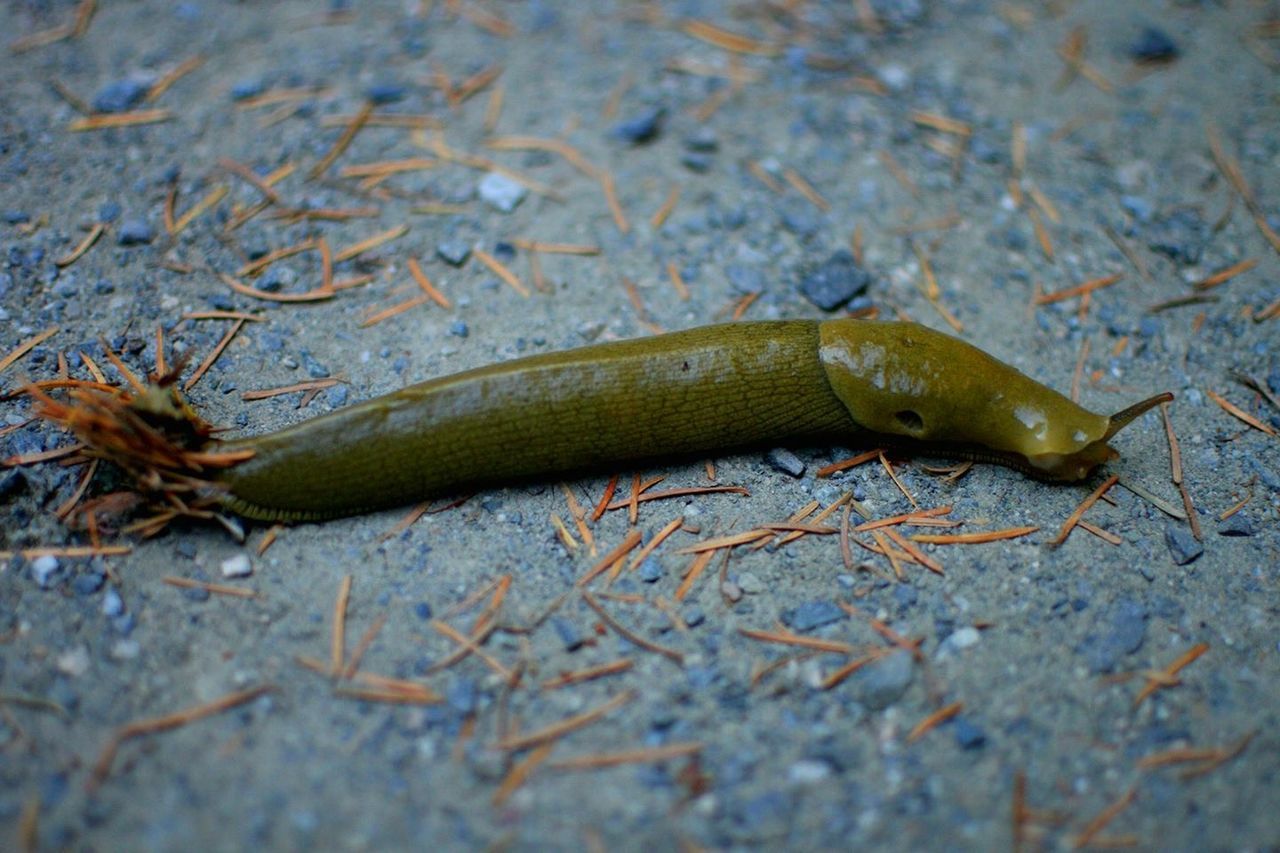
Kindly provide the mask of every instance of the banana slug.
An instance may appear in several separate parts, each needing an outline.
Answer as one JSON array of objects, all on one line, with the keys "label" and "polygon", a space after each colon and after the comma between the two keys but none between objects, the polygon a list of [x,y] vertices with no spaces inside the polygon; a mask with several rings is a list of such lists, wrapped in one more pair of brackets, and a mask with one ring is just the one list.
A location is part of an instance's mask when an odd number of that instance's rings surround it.
[{"label": "banana slug", "polygon": [[251,459],[219,472],[226,507],[246,517],[265,520],[316,520],[393,507],[457,489],[677,454],[704,454],[755,445],[823,438],[897,443],[920,450],[1002,463],[1044,479],[1075,482],[1118,455],[1107,443],[1122,427],[1172,395],[1157,395],[1108,417],[1092,413],[964,341],[913,323],[840,319],[827,321],[792,320],[727,324],[531,356],[420,383],[265,435],[221,443],[220,450],[252,452]]}]

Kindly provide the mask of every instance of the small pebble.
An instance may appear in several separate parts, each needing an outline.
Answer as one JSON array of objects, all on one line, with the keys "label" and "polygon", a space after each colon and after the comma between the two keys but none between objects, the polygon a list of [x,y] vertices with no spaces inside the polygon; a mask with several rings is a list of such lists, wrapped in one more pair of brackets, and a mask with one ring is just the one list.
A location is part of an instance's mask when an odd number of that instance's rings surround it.
[{"label": "small pebble", "polygon": [[640,580],[646,583],[655,583],[663,577],[664,573],[663,567],[657,558],[649,556],[639,565],[639,574]]},{"label": "small pebble", "polygon": [[139,77],[129,77],[124,79],[112,82],[99,89],[92,99],[92,107],[96,113],[118,113],[127,111],[140,104],[148,92],[150,81]]},{"label": "small pebble", "polygon": [[125,612],[125,606],[123,600],[115,588],[108,588],[102,600],[102,611],[103,615],[109,618],[117,618]]},{"label": "small pebble", "polygon": [[783,612],[781,616],[783,623],[798,633],[806,633],[822,626],[840,621],[845,618],[844,612],[833,602],[826,600],[817,600],[804,603],[797,607]]},{"label": "small pebble", "polygon": [[939,646],[936,656],[939,660],[954,656],[959,652],[978,644],[981,639],[981,633],[975,628],[970,625],[955,631],[948,635]]},{"label": "small pebble", "polygon": [[971,722],[967,718],[960,716],[953,719],[952,728],[957,745],[966,750],[978,749],[983,747],[986,743],[986,733],[981,727]]},{"label": "small pebble", "polygon": [[1188,530],[1175,523],[1170,523],[1165,530],[1165,542],[1176,565],[1187,565],[1199,558],[1204,553],[1204,547]]},{"label": "small pebble", "polygon": [[865,291],[871,283],[871,275],[858,265],[851,252],[841,249],[832,254],[825,262],[805,274],[799,285],[802,295],[815,305],[825,311],[833,311]]},{"label": "small pebble", "polygon": [[120,227],[117,239],[118,244],[122,246],[131,246],[151,243],[154,238],[154,231],[151,226],[145,219],[127,219]]},{"label": "small pebble", "polygon": [[703,153],[712,153],[718,150],[719,146],[718,138],[714,130],[709,127],[704,126],[699,128],[684,139],[684,146],[688,151]]},{"label": "small pebble", "polygon": [[889,707],[905,693],[914,678],[914,666],[911,653],[900,648],[859,670],[851,679],[853,692],[858,701],[869,709],[875,711]]},{"label": "small pebble", "polygon": [[403,85],[389,82],[371,85],[366,91],[366,98],[376,105],[384,105],[394,103],[402,100],[406,97],[408,89]]},{"label": "small pebble", "polygon": [[59,569],[59,562],[57,558],[51,555],[42,555],[31,562],[31,569],[33,578],[41,588],[48,589]]},{"label": "small pebble", "polygon": [[1129,50],[1130,55],[1135,61],[1148,63],[1172,61],[1179,56],[1180,51],[1177,45],[1169,35],[1159,28],[1148,26],[1142,32],[1138,38],[1130,45]]},{"label": "small pebble", "polygon": [[481,199],[494,208],[505,213],[510,213],[521,203],[528,193],[527,188],[513,179],[501,173],[495,172],[489,172],[479,182],[477,190]]},{"label": "small pebble", "polygon": [[458,267],[465,263],[471,254],[471,245],[464,240],[445,240],[436,245],[436,252],[437,256],[452,266]]},{"label": "small pebble", "polygon": [[233,86],[230,93],[233,100],[241,101],[256,97],[264,92],[266,88],[266,83],[260,79],[253,79],[236,82]]},{"label": "small pebble", "polygon": [[566,651],[573,652],[582,647],[586,641],[576,625],[562,617],[553,617],[551,623]]},{"label": "small pebble", "polygon": [[237,554],[221,562],[220,567],[221,573],[224,578],[238,578],[250,576],[252,573],[252,565],[248,556],[244,554]]},{"label": "small pebble", "polygon": [[1226,519],[1218,528],[1218,533],[1223,536],[1240,537],[1254,536],[1258,530],[1248,515],[1239,512]]},{"label": "small pebble", "polygon": [[661,132],[666,115],[666,110],[662,107],[652,107],[614,126],[610,131],[611,135],[632,145],[640,145],[653,141]]},{"label": "small pebble", "polygon": [[794,478],[800,478],[805,472],[805,464],[796,454],[784,448],[774,448],[767,452],[765,460],[773,469],[786,474]]},{"label": "small pebble", "polygon": [[766,590],[764,585],[752,572],[744,572],[738,577],[737,582],[739,586],[745,594],[752,595],[763,593]]},{"label": "small pebble", "polygon": [[763,292],[766,288],[767,280],[764,273],[758,266],[734,263],[725,267],[725,274],[735,291],[742,294],[755,294]]}]

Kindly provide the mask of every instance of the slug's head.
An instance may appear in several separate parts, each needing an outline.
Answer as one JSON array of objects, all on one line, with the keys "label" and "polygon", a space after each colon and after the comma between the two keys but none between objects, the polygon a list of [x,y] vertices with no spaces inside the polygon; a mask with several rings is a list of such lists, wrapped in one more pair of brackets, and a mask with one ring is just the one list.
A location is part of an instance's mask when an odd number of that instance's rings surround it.
[{"label": "slug's head", "polygon": [[1095,414],[967,343],[913,323],[837,320],[821,324],[820,357],[833,392],[844,403],[856,425],[902,443],[1010,466],[1046,480],[1081,481],[1098,466],[1119,456],[1108,442],[1123,427],[1154,406],[1173,397],[1167,394],[1148,399],[1109,417]]}]

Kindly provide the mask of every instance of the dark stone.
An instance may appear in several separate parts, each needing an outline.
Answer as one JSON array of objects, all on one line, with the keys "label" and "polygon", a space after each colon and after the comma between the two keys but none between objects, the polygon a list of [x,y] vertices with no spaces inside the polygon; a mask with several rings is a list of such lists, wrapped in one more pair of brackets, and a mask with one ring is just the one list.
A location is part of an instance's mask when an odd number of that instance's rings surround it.
[{"label": "dark stone", "polygon": [[312,356],[309,350],[304,349],[299,351],[299,357],[309,376],[316,379],[330,377],[330,370]]},{"label": "dark stone", "polygon": [[562,617],[552,617],[551,623],[566,651],[573,652],[582,647],[586,640],[577,626]]},{"label": "dark stone", "polygon": [[981,727],[964,717],[956,717],[953,722],[953,732],[957,745],[964,749],[969,750],[982,748],[986,743],[986,733]]},{"label": "dark stone", "polygon": [[0,501],[7,501],[25,492],[28,486],[28,480],[23,471],[16,469],[6,469],[0,476]]},{"label": "dark stone", "polygon": [[1243,513],[1237,512],[1219,525],[1218,530],[1219,535],[1238,537],[1246,537],[1256,535],[1257,529],[1250,517]]},{"label": "dark stone", "polygon": [[851,252],[842,249],[835,252],[824,262],[804,275],[799,286],[802,295],[822,310],[833,311],[865,291],[871,283],[871,275],[859,265]]},{"label": "dark stone", "polygon": [[127,111],[138,105],[146,95],[150,86],[149,82],[137,77],[130,77],[104,85],[94,96],[91,105],[96,113],[118,113]]},{"label": "dark stone", "polygon": [[794,478],[799,478],[804,474],[805,464],[796,454],[784,448],[775,448],[768,451],[765,456],[765,461],[775,470],[786,474]]},{"label": "dark stone", "polygon": [[664,574],[664,570],[662,565],[656,557],[649,556],[639,565],[639,576],[640,580],[646,583],[655,583],[662,578]]},{"label": "dark stone", "polygon": [[825,600],[817,600],[804,603],[797,607],[783,612],[781,616],[782,622],[797,633],[806,633],[822,626],[840,621],[845,618],[844,612],[833,602]]},{"label": "dark stone", "polygon": [[704,126],[697,129],[684,140],[684,146],[688,151],[702,153],[712,153],[718,150],[719,146],[718,139],[713,129]]},{"label": "dark stone", "polygon": [[454,267],[461,266],[468,259],[471,253],[471,246],[463,240],[448,240],[437,244],[436,249],[437,256]]},{"label": "dark stone", "polygon": [[1094,631],[1085,636],[1075,650],[1084,658],[1092,674],[1103,674],[1113,672],[1120,659],[1139,650],[1145,639],[1148,611],[1140,602],[1131,598],[1122,598],[1098,613]]},{"label": "dark stone", "polygon": [[97,593],[103,586],[105,582],[105,573],[91,569],[76,575],[72,583],[72,588],[78,595],[87,596]]},{"label": "dark stone", "polygon": [[431,619],[432,615],[432,609],[428,602],[419,602],[414,605],[414,614],[420,619],[425,621]]},{"label": "dark stone", "polygon": [[459,337],[464,339],[468,337],[469,333],[469,329],[466,323],[460,320],[456,320],[451,322],[448,332],[451,336]]},{"label": "dark stone", "polygon": [[263,93],[266,89],[266,83],[260,79],[253,79],[236,82],[233,86],[230,93],[233,100],[240,101],[247,100],[255,97]]},{"label": "dark stone", "polygon": [[1172,61],[1178,57],[1180,53],[1178,46],[1169,35],[1159,28],[1149,26],[1144,28],[1141,34],[1129,47],[1129,54],[1135,61],[1147,63]]},{"label": "dark stone", "polygon": [[1199,263],[1209,236],[1209,229],[1198,211],[1190,208],[1180,208],[1159,219],[1148,228],[1146,237],[1148,245],[1151,250],[1165,255],[1179,265],[1193,265]]},{"label": "dark stone", "polygon": [[120,228],[117,239],[118,244],[122,246],[133,246],[151,243],[154,238],[154,231],[150,224],[144,219],[129,219],[124,222]]},{"label": "dark stone", "polygon": [[782,226],[789,232],[803,239],[811,238],[823,228],[823,218],[817,209],[809,202],[796,200],[783,203],[779,212]]},{"label": "dark stone", "polygon": [[767,281],[763,272],[758,267],[746,264],[729,264],[725,269],[725,274],[734,290],[742,294],[753,294],[762,292],[766,289]]},{"label": "dark stone", "polygon": [[666,109],[662,107],[652,107],[614,126],[610,131],[611,135],[632,145],[639,145],[651,142],[660,135],[666,115]]},{"label": "dark stone", "polygon": [[914,674],[914,663],[910,651],[898,649],[861,669],[850,679],[854,695],[862,705],[873,711],[883,710],[901,698],[911,684]]},{"label": "dark stone", "polygon": [[9,209],[4,211],[3,215],[3,219],[6,224],[13,225],[21,224],[29,222],[31,218],[30,214],[25,211],[14,209]]},{"label": "dark stone", "polygon": [[711,168],[714,162],[713,157],[709,154],[697,152],[686,152],[681,157],[681,164],[691,171],[701,174],[708,172]]},{"label": "dark stone", "polygon": [[403,100],[407,94],[407,89],[404,85],[395,83],[380,83],[370,86],[366,91],[366,98],[376,105],[384,105],[393,103]]},{"label": "dark stone", "polygon": [[1187,565],[1199,558],[1204,552],[1203,546],[1189,531],[1177,524],[1171,523],[1165,528],[1165,542],[1176,565]]}]

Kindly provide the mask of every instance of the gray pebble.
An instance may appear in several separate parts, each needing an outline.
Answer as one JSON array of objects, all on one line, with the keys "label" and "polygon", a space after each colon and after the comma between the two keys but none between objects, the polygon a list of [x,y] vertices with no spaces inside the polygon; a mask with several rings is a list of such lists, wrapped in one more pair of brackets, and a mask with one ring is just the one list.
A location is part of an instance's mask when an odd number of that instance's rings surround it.
[{"label": "gray pebble", "polygon": [[92,107],[97,113],[118,113],[127,111],[138,105],[146,95],[151,82],[140,77],[129,77],[105,85],[93,96]]},{"label": "gray pebble", "polygon": [[49,555],[42,555],[31,562],[32,577],[41,588],[46,589],[51,585],[59,569],[59,563],[56,557]]},{"label": "gray pebble", "polygon": [[464,264],[471,254],[471,246],[466,241],[454,239],[443,241],[436,245],[436,255],[446,262],[456,267]]},{"label": "gray pebble", "polygon": [[526,187],[513,179],[499,172],[489,172],[479,182],[477,190],[481,199],[494,208],[505,213],[510,213],[520,204],[527,195],[528,191]]},{"label": "gray pebble", "polygon": [[[844,612],[833,602],[826,600],[817,600],[804,603],[797,607],[783,612],[781,616],[782,622],[797,633],[806,633],[822,626],[840,621],[845,618]],[[743,588],[747,589],[744,583]]]},{"label": "gray pebble", "polygon": [[1148,615],[1146,608],[1137,600],[1123,597],[1098,613],[1094,631],[1085,636],[1075,650],[1083,657],[1092,674],[1103,674],[1113,672],[1120,659],[1140,649],[1144,641]]},{"label": "gray pebble", "polygon": [[851,679],[853,693],[859,702],[870,710],[877,711],[887,708],[900,698],[910,686],[914,675],[914,663],[911,653],[904,649],[898,649],[861,669]]},{"label": "gray pebble", "polygon": [[641,145],[655,140],[661,132],[666,115],[666,110],[662,107],[652,107],[614,126],[610,131],[611,135],[632,145]]},{"label": "gray pebble", "polygon": [[762,269],[752,265],[734,263],[728,265],[725,269],[725,273],[731,285],[739,294],[753,294],[763,292],[768,284]]},{"label": "gray pebble", "polygon": [[1149,26],[1144,28],[1141,34],[1129,47],[1129,54],[1135,61],[1144,63],[1165,62],[1171,61],[1177,58],[1180,51],[1173,39],[1162,30],[1153,26]]},{"label": "gray pebble", "polygon": [[585,641],[577,626],[562,617],[552,617],[551,623],[566,651],[572,652],[582,647]]},{"label": "gray pebble", "polygon": [[962,716],[954,719],[952,726],[954,735],[957,745],[966,750],[978,749],[986,745],[986,733],[981,727],[973,723],[966,718]]},{"label": "gray pebble", "polygon": [[148,244],[154,240],[154,230],[145,219],[128,219],[122,224],[118,233],[117,241],[120,246],[130,246]]},{"label": "gray pebble", "polygon": [[1256,534],[1257,529],[1248,515],[1238,512],[1219,525],[1218,530],[1219,535],[1237,537],[1248,537]]},{"label": "gray pebble", "polygon": [[802,295],[822,310],[833,311],[867,289],[872,280],[870,274],[858,265],[851,252],[842,249],[835,252],[824,262],[804,275],[799,286]]},{"label": "gray pebble", "polygon": [[646,583],[655,583],[663,577],[664,573],[663,567],[656,557],[649,556],[639,565],[639,574],[640,580]]},{"label": "gray pebble", "polygon": [[786,474],[794,478],[799,478],[804,474],[805,464],[796,454],[784,448],[775,448],[768,451],[765,456],[765,460],[773,469]]},{"label": "gray pebble", "polygon": [[1165,530],[1165,542],[1176,565],[1187,565],[1194,561],[1202,555],[1204,551],[1203,545],[1186,529],[1175,523],[1170,523]]}]

